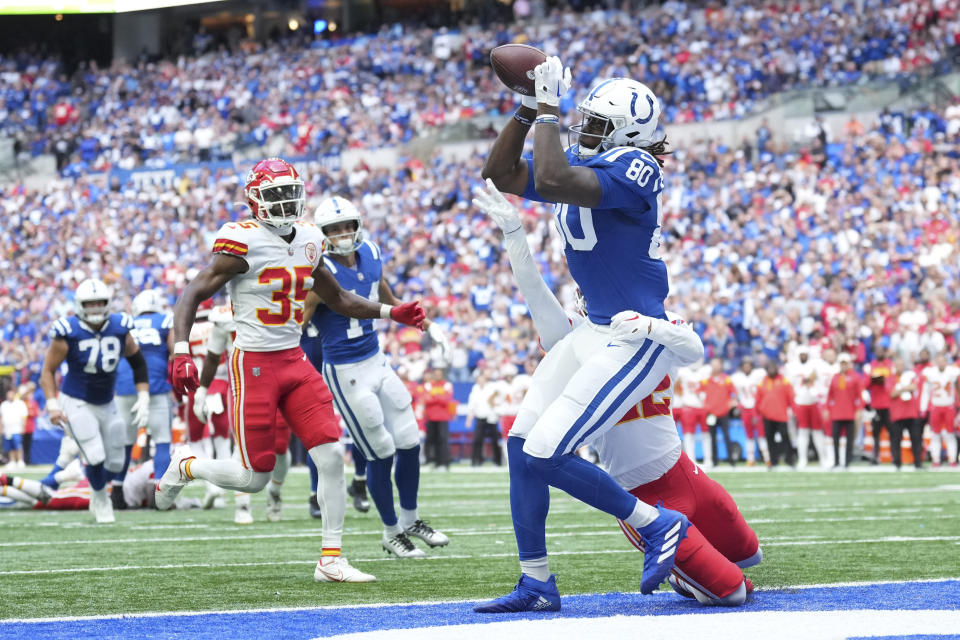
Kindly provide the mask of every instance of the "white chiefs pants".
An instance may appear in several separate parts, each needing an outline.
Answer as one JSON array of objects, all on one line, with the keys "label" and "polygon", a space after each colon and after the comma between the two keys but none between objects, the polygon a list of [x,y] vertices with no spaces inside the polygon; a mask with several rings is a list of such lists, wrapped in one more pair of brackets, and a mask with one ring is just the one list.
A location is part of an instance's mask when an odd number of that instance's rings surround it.
[{"label": "white chiefs pants", "polygon": [[611,340],[609,327],[584,322],[551,348],[533,374],[530,385],[510,434],[525,439],[524,451],[533,457],[545,458],[569,453],[601,436],[622,418],[629,408],[651,394],[668,372],[672,361],[664,351],[664,347],[648,340],[627,342]]},{"label": "white chiefs pants", "polygon": [[397,449],[409,449],[418,445],[420,440],[418,426],[413,412],[411,395],[397,375],[389,366],[382,351],[365,360],[347,364],[323,364],[323,378],[333,394],[334,404],[343,419],[354,442],[368,460],[382,459],[393,455]]}]

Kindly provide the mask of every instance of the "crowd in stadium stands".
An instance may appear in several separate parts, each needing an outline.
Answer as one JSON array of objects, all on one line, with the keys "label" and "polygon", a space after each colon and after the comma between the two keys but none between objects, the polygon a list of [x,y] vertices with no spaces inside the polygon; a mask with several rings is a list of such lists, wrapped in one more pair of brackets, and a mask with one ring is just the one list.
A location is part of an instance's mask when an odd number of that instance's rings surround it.
[{"label": "crowd in stadium stands", "polygon": [[822,2],[777,0],[761,4],[736,2],[703,11],[675,1],[647,11],[558,12],[547,20],[536,20],[543,3],[517,3],[518,23],[465,27],[458,32],[393,26],[377,34],[338,41],[291,39],[266,45],[240,40],[218,47],[211,37],[194,39],[196,52],[173,59],[99,67],[89,62],[68,70],[58,60],[15,55],[0,59],[0,135],[15,137],[20,154],[55,153],[61,170],[70,177],[109,167],[162,166],[168,163],[228,158],[238,148],[264,146],[273,135],[284,135],[297,155],[335,154],[352,147],[376,148],[397,144],[433,127],[483,114],[511,111],[514,97],[494,80],[486,60],[493,45],[524,40],[560,55],[574,69],[575,89],[560,107],[571,112],[574,99],[598,77],[625,75],[646,82],[661,98],[667,123],[741,117],[771,93],[802,86],[849,86],[871,76],[894,77],[927,68],[956,53],[960,40],[958,0],[848,0],[840,10]]}]

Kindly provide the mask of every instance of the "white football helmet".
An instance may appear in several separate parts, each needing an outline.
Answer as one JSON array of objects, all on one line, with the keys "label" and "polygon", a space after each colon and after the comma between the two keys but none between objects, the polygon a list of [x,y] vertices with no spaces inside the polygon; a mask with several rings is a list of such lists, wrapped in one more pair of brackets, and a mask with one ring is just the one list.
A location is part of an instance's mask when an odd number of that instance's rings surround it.
[{"label": "white football helmet", "polygon": [[[578,156],[583,157],[592,156],[610,149],[622,146],[643,147],[657,142],[656,133],[661,110],[658,98],[646,85],[628,78],[610,78],[595,86],[577,108],[582,114],[581,124],[569,127],[569,145],[578,144]],[[598,143],[591,147],[583,145],[584,138],[599,139]]]},{"label": "white football helmet", "polygon": [[[314,224],[320,229],[324,239],[324,251],[340,255],[348,255],[356,251],[364,241],[364,233],[362,229],[362,217],[359,211],[350,201],[338,196],[334,196],[323,201],[316,209],[314,215]],[[354,232],[331,237],[327,235],[325,227],[332,224],[346,221],[355,221],[357,226]]]},{"label": "white football helmet", "polygon": [[90,325],[100,325],[106,320],[109,314],[109,307],[112,297],[112,292],[108,286],[99,279],[89,278],[80,283],[76,290],[75,297],[75,312],[78,318]]},{"label": "white football helmet", "polygon": [[164,308],[164,303],[161,293],[154,289],[147,289],[138,294],[133,300],[131,307],[132,315],[136,317],[146,313],[161,313]]}]

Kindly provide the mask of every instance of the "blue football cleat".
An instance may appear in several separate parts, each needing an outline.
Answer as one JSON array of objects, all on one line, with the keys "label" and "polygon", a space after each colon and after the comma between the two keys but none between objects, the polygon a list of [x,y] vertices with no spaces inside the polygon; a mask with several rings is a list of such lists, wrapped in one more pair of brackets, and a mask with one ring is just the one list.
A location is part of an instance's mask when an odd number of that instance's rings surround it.
[{"label": "blue football cleat", "polygon": [[555,575],[551,575],[547,582],[543,582],[536,580],[523,573],[515,588],[511,593],[491,601],[476,605],[474,611],[480,613],[552,612],[560,610],[561,606],[559,593],[556,586]]},{"label": "blue football cleat", "polygon": [[656,507],[660,513],[657,519],[645,527],[637,529],[641,536],[644,544],[644,565],[641,586],[641,594],[652,594],[666,578],[675,564],[676,552],[681,542],[685,538],[689,522],[686,516],[681,513],[664,507],[658,503]]}]

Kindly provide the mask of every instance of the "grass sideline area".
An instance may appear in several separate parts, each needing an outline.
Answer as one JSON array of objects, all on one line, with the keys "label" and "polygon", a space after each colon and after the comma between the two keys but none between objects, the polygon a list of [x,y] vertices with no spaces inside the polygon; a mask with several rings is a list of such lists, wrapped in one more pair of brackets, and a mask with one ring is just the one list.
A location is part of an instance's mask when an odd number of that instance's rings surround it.
[{"label": "grass sideline area", "polygon": [[[254,525],[234,525],[231,495],[225,509],[180,512],[118,511],[116,525],[94,525],[90,513],[0,510],[0,619],[98,615],[154,611],[221,611],[262,608],[483,599],[509,592],[519,575],[507,497],[507,471],[457,467],[450,473],[424,472],[421,482],[421,515],[452,538],[449,547],[428,551],[428,560],[402,560],[387,556],[380,548],[381,527],[374,510],[361,515],[348,506],[343,550],[352,563],[377,576],[377,583],[358,585],[317,584],[311,576],[320,551],[320,525],[307,514],[308,475],[292,470],[284,489],[285,511],[282,523],[266,522],[263,495],[254,496]],[[760,590],[798,585],[956,577],[960,571],[956,562],[960,541],[960,474],[946,471],[905,472],[879,471],[769,473],[719,470],[710,473],[729,490],[760,537],[765,562],[746,572]],[[561,595],[638,591],[642,559],[622,535],[614,520],[554,491],[546,538]],[[203,487],[196,483],[184,493],[200,497]]]}]

